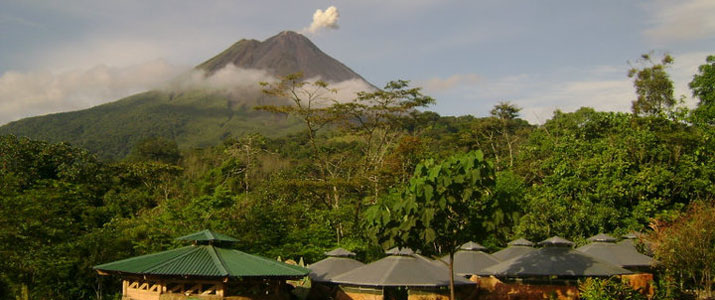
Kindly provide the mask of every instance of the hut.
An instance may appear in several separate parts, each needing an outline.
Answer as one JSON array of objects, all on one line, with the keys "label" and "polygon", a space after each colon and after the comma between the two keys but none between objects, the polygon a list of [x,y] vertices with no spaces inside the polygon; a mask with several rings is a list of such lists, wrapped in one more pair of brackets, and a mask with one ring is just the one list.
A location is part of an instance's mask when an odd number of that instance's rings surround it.
[{"label": "hut", "polygon": [[609,235],[603,233],[587,238],[590,243],[576,249],[577,250],[597,258],[619,266],[634,272],[636,274],[622,275],[631,287],[647,296],[652,296],[654,292],[653,283],[653,277],[651,270],[652,258],[643,254],[639,253],[632,242],[632,239],[625,239],[622,243],[617,243],[617,239]]},{"label": "hut", "polygon": [[523,238],[519,238],[508,243],[506,248],[493,253],[491,255],[501,261],[505,261],[525,254],[535,250],[534,243],[530,241]]},{"label": "hut", "polygon": [[[332,281],[341,285],[341,291],[335,299],[344,300],[383,300],[414,300],[418,299],[435,300],[445,300],[449,298],[450,273],[448,267],[442,262],[435,261],[415,253],[411,249],[403,248],[401,249],[391,249],[386,257],[335,277]],[[456,275],[454,281],[457,293],[467,298],[474,291],[475,283]]]},{"label": "hut", "polygon": [[[501,261],[484,251],[488,249],[478,243],[470,242],[463,244],[454,255],[454,273],[461,276],[469,277],[476,274],[485,268],[499,263]],[[449,263],[449,255],[440,258],[447,263]]]},{"label": "hut", "polygon": [[608,277],[616,275],[629,274],[633,272],[572,249],[574,243],[556,236],[538,243],[542,248],[533,251],[484,269],[479,275],[492,277],[478,279],[480,287],[488,291],[488,296],[479,299],[506,299],[511,295],[518,294],[521,299],[539,299],[554,296],[560,299],[578,299],[578,279],[586,277]]},{"label": "hut", "polygon": [[325,253],[326,258],[308,266],[310,270],[311,288],[309,295],[309,299],[322,299],[333,298],[338,289],[337,284],[333,283],[332,279],[338,275],[342,274],[364,265],[365,264],[354,259],[355,253],[349,251],[342,248],[338,248]]},{"label": "hut", "polygon": [[609,235],[602,233],[588,238],[590,243],[581,247],[577,248],[577,250],[615,265],[634,271],[649,271],[652,262],[652,258],[638,252],[632,243],[616,243],[617,239]]},{"label": "hut", "polygon": [[121,260],[92,267],[101,275],[117,275],[123,279],[122,300],[171,300],[194,299],[227,300],[271,299],[289,299],[290,295],[286,280],[302,278],[310,273],[308,269],[245,253],[227,246],[238,241],[234,238],[207,230],[176,238],[179,240],[191,241],[192,245],[171,250]]}]

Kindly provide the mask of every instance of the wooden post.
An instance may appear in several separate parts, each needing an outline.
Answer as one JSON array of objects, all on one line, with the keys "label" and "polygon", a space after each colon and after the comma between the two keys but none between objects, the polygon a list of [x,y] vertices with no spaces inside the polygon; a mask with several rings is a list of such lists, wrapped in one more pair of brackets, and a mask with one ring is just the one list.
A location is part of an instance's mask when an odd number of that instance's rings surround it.
[{"label": "wooden post", "polygon": [[123,280],[123,284],[122,293],[123,296],[126,296],[127,294],[128,281],[127,280]]}]

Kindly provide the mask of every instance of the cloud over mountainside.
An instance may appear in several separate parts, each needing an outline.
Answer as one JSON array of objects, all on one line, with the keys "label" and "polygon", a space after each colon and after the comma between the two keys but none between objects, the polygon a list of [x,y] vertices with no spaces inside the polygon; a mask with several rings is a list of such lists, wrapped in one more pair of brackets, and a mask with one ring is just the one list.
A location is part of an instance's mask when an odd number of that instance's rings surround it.
[{"label": "cloud over mountainside", "polygon": [[141,64],[124,67],[113,67],[101,65],[86,69],[79,69],[57,73],[48,71],[28,72],[8,71],[0,76],[0,124],[30,116],[87,108],[114,100],[139,92],[155,88],[189,68],[176,66],[161,60],[156,60]]},{"label": "cloud over mountainside", "polygon": [[[206,71],[173,65],[161,60],[158,60],[123,68],[99,66],[83,70],[74,70],[60,73],[46,72],[22,72],[10,71],[0,76],[0,125],[26,117],[88,108],[144,91],[155,89],[166,91],[185,91],[195,89],[217,90],[227,93],[233,98],[245,99],[258,97],[261,93],[259,82],[274,82],[279,80],[264,70],[239,68],[231,63],[207,76]],[[359,79],[351,79],[339,82],[329,82],[331,88],[335,88],[339,92],[327,96],[339,101],[346,101],[354,98],[356,92],[373,89],[368,83]],[[314,81],[320,78],[309,78]]]},{"label": "cloud over mountainside", "polygon": [[[178,77],[165,85],[161,88],[166,91],[185,91],[199,89],[208,89],[225,92],[234,98],[258,97],[262,92],[262,87],[259,82],[273,83],[277,82],[281,79],[271,75],[268,71],[260,69],[246,69],[238,67],[233,64],[228,64],[219,70],[214,72],[209,75],[207,71],[200,69],[195,69],[190,72]],[[332,100],[342,102],[349,101],[355,98],[357,93],[361,91],[371,91],[375,88],[362,79],[355,78],[337,82],[331,81],[327,81],[329,89],[336,89],[335,93],[325,91],[323,98],[323,105],[329,105]],[[306,78],[307,81],[312,82],[324,79],[319,77]]]}]

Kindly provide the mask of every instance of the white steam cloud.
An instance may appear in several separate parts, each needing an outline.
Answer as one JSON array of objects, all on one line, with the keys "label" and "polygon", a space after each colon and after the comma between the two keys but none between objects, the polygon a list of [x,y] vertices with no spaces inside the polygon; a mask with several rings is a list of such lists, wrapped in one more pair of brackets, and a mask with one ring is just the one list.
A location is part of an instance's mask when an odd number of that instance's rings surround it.
[{"label": "white steam cloud", "polygon": [[339,29],[338,21],[340,15],[338,9],[334,6],[330,6],[324,11],[318,8],[313,15],[313,20],[311,24],[308,28],[304,29],[304,32],[315,33],[324,28],[329,29]]},{"label": "white steam cloud", "polygon": [[161,59],[127,67],[110,67],[103,64],[86,69],[78,69],[59,73],[47,71],[24,72],[12,71],[6,72],[0,76],[0,125],[25,117],[87,108],[157,87],[186,70],[188,68],[171,65]]}]

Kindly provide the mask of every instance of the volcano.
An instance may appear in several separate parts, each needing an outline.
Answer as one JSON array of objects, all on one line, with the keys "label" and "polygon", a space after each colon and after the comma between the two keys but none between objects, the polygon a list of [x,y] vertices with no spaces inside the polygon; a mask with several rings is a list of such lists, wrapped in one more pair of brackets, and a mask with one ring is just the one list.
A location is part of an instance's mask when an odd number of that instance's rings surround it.
[{"label": "volcano", "polygon": [[319,78],[324,81],[335,82],[357,79],[365,81],[362,77],[340,62],[326,54],[322,51],[306,37],[293,31],[284,31],[262,42],[255,40],[241,40],[216,56],[201,64],[196,68],[206,71],[210,75],[230,64],[240,68],[265,70],[270,74],[276,76],[284,76],[302,71],[304,78]]},{"label": "volcano", "polygon": [[[262,97],[256,81],[256,92],[237,95],[204,88],[196,88],[188,90],[160,90],[148,91],[87,109],[26,118],[0,126],[0,134],[12,134],[52,142],[67,142],[87,149],[108,160],[121,159],[127,155],[136,142],[148,137],[162,137],[176,141],[180,148],[187,149],[212,146],[227,138],[238,137],[250,132],[257,132],[269,137],[274,137],[297,132],[303,128],[297,120],[253,109],[253,105]],[[320,79],[327,82],[337,83],[349,80],[359,80],[370,86],[362,77],[340,62],[326,54],[303,35],[290,31],[284,31],[263,41],[242,39],[224,51],[200,64],[193,69],[203,71],[206,78],[231,65],[242,69],[261,70],[276,77],[301,72],[306,79]]]}]

